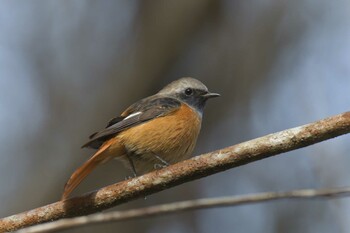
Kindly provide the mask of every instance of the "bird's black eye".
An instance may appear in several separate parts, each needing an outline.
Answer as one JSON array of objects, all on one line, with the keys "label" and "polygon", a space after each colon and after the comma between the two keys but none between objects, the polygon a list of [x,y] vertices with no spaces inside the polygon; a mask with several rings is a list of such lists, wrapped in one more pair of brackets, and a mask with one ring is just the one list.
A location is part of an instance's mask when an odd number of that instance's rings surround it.
[{"label": "bird's black eye", "polygon": [[188,97],[189,96],[193,94],[193,89],[189,88],[188,87],[185,91],[185,93]]}]

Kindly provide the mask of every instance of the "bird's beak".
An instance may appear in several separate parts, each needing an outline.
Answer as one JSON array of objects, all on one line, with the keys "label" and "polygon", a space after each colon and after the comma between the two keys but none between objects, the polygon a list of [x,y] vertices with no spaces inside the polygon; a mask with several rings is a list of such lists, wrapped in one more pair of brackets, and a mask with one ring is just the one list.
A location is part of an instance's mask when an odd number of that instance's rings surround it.
[{"label": "bird's beak", "polygon": [[213,93],[207,92],[209,93],[204,94],[203,97],[207,99],[212,98],[219,97],[220,95],[221,94]]}]

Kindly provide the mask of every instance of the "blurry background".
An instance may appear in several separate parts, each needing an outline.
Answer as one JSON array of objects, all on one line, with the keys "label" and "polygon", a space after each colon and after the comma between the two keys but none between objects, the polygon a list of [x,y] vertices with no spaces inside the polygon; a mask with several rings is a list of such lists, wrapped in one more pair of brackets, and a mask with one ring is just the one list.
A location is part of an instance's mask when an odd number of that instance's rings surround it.
[{"label": "blurry background", "polygon": [[[73,171],[92,154],[93,150],[81,150],[80,147],[91,133],[104,127],[107,121],[136,100],[154,93],[171,81],[183,76],[193,76],[203,81],[211,90],[222,94],[221,98],[210,101],[206,108],[202,130],[195,154],[206,152],[270,133],[300,125],[349,110],[350,100],[350,2],[345,0],[328,1],[324,0],[249,0],[233,1],[229,0],[123,1],[108,0],[94,1],[20,1],[2,0],[0,4],[0,160],[0,213],[2,217],[38,207],[59,200],[64,184]],[[257,162],[190,183],[114,208],[123,209],[189,199],[292,189],[330,187],[350,185],[349,135],[314,146]],[[281,201],[231,208],[204,210],[149,219],[84,227],[71,232],[212,232],[350,232],[350,199],[339,200]],[[100,167],[75,191],[76,195],[122,180],[131,174],[116,161]]]}]

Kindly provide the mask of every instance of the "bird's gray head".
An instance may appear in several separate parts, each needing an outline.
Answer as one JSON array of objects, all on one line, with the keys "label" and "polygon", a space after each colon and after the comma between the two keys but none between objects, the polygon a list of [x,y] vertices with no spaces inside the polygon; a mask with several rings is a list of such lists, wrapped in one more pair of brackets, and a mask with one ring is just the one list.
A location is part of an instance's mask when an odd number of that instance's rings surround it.
[{"label": "bird's gray head", "polygon": [[172,97],[184,102],[197,111],[201,115],[202,115],[205,104],[208,99],[211,98],[221,96],[218,94],[209,92],[207,87],[203,83],[196,79],[189,77],[186,77],[179,79],[170,83],[156,94],[161,95]]}]

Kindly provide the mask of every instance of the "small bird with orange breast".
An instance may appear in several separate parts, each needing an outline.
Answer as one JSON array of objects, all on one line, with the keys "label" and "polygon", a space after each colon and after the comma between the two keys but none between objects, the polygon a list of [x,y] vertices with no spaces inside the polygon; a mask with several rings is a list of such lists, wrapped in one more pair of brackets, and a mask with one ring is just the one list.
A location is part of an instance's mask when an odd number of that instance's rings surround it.
[{"label": "small bird with orange breast", "polygon": [[129,107],[119,116],[110,120],[105,129],[91,135],[89,141],[82,146],[97,149],[99,149],[93,156],[73,173],[65,186],[62,199],[66,199],[69,195],[92,170],[98,165],[115,158],[119,159],[127,165],[133,172],[135,176],[140,173],[149,172],[159,165],[164,166],[189,158],[194,149],[201,126],[203,111],[206,101],[211,98],[221,96],[215,93],[210,93],[205,85],[196,79],[188,77],[184,77],[171,83],[166,86],[155,95],[145,98],[135,103]]}]

